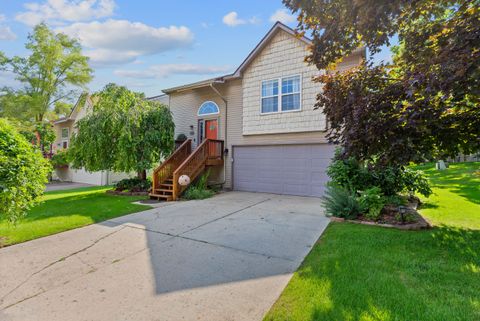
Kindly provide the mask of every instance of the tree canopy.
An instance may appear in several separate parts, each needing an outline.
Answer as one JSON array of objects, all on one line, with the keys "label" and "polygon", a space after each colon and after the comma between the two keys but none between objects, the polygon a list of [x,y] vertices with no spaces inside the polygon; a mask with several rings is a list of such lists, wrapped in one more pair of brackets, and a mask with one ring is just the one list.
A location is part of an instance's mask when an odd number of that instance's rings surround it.
[{"label": "tree canopy", "polygon": [[146,100],[143,94],[133,92],[124,87],[109,83],[104,89],[93,96],[94,105],[93,111],[77,123],[78,133],[73,134],[69,151],[74,167],[85,167],[88,171],[110,170],[121,172],[136,171],[141,179],[145,179],[145,172],[159,162],[161,158],[170,154],[174,147],[174,125],[171,113],[167,107],[156,102]]},{"label": "tree canopy", "polygon": [[34,28],[33,33],[29,35],[26,48],[31,54],[26,57],[17,56],[9,58],[0,52],[0,69],[11,71],[22,85],[22,89],[14,90],[10,88],[3,88],[5,98],[0,100],[0,112],[2,117],[22,118],[39,122],[44,120],[45,116],[54,112],[55,108],[59,111],[65,111],[60,102],[70,101],[77,92],[76,88],[82,88],[91,81],[93,72],[88,63],[88,58],[82,54],[81,46],[77,40],[70,38],[65,34],[52,32],[45,24],[39,24]]},{"label": "tree canopy", "polygon": [[331,68],[358,47],[365,46],[373,53],[378,52],[381,46],[389,44],[389,38],[396,34],[400,44],[394,50],[393,63],[374,65],[368,60],[359,68],[342,73],[330,73],[317,79],[324,84],[324,92],[319,95],[316,107],[324,110],[330,125],[329,138],[345,147],[345,154],[365,159],[377,158],[384,163],[402,164],[431,157],[452,156],[460,152],[468,153],[480,150],[480,0],[460,0],[379,0],[354,1],[350,0],[283,0],[288,7],[299,14],[298,31],[311,34],[313,38],[311,52],[305,60],[321,68]]},{"label": "tree canopy", "polygon": [[21,135],[4,119],[0,119],[0,218],[5,218],[12,222],[14,222],[24,215],[29,208],[36,204],[40,195],[42,195],[48,180],[48,175],[51,169],[48,160],[44,159],[39,150],[36,148]]}]

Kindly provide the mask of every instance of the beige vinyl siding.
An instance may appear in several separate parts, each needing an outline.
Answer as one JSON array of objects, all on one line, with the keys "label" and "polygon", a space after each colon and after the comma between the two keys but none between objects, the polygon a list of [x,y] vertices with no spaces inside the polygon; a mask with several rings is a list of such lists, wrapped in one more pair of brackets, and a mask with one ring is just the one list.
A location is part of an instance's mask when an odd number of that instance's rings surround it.
[{"label": "beige vinyl siding", "polygon": [[[53,144],[53,149],[56,150],[61,150],[62,148],[63,141],[67,140],[68,144],[68,148],[70,144],[70,139],[73,132],[74,127],[74,123],[72,119],[61,123],[55,124],[54,123],[53,127],[55,134],[56,139],[55,140]],[[69,135],[67,139],[62,138],[62,129],[67,127],[69,131]]]},{"label": "beige vinyl siding", "polygon": [[[303,41],[280,29],[277,33],[246,69],[243,74],[243,106],[244,110],[243,135],[303,132],[324,130],[326,126],[325,116],[317,111],[313,110],[317,95],[321,90],[321,85],[312,81],[312,78],[324,72],[318,70],[315,66],[307,65],[304,61],[307,51],[307,44]],[[283,78],[300,75],[301,85],[301,93],[300,97],[301,109],[297,111],[281,112],[281,103],[278,107],[279,112],[267,114],[261,114],[261,87],[263,81]],[[279,90],[281,87],[281,80],[279,80]]]},{"label": "beige vinyl siding", "polygon": [[[174,93],[170,97],[170,104],[175,126],[175,139],[180,134],[184,134],[193,141],[193,146],[196,147],[198,143],[198,119],[218,119],[218,131],[219,139],[224,139],[225,135],[224,117],[225,113],[225,105],[222,99],[209,87],[202,88]],[[197,115],[200,105],[206,101],[212,101],[216,103],[220,109],[220,113],[216,115],[198,117]],[[220,88],[221,85],[217,85],[216,88]],[[193,129],[189,127],[193,125]]]}]

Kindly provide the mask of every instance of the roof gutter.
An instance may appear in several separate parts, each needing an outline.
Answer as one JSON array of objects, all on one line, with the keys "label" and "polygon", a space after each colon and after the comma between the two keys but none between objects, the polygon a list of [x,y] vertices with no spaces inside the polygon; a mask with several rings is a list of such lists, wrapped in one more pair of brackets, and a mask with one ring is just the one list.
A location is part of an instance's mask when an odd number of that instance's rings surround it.
[{"label": "roof gutter", "polygon": [[69,118],[62,119],[54,121],[53,124],[58,124],[66,122],[73,120],[73,119],[69,117]]}]

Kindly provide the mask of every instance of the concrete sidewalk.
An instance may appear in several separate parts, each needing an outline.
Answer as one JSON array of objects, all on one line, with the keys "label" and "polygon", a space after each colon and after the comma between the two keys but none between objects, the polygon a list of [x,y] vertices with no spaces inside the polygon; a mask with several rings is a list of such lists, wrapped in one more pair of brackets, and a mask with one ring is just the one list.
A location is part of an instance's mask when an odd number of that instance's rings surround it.
[{"label": "concrete sidewalk", "polygon": [[171,205],[117,218],[109,221],[0,249],[0,320],[58,321],[91,320],[133,321],[172,320],[260,320],[278,297],[294,272],[327,225],[329,220],[323,215],[320,199],[256,193],[230,192],[202,201],[175,202]]},{"label": "concrete sidewalk", "polygon": [[73,189],[83,187],[91,187],[96,185],[87,184],[83,183],[67,182],[52,182],[47,184],[45,190],[46,192],[50,191],[65,190]]}]

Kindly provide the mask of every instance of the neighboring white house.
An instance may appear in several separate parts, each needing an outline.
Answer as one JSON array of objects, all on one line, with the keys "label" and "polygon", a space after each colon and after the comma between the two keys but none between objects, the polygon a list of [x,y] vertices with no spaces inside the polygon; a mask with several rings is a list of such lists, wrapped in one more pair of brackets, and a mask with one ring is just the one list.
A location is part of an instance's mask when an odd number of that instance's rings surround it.
[{"label": "neighboring white house", "polygon": [[[70,144],[70,139],[73,133],[77,131],[76,124],[79,120],[86,116],[93,108],[93,104],[90,95],[82,94],[75,105],[70,114],[66,117],[59,119],[53,123],[56,139],[52,148],[54,153],[69,148]],[[124,173],[118,173],[110,171],[105,171],[89,172],[84,169],[73,169],[68,167],[66,168],[59,168],[55,169],[54,175],[53,179],[64,181],[90,184],[95,185],[111,185],[124,178],[130,177],[131,175]]]}]

